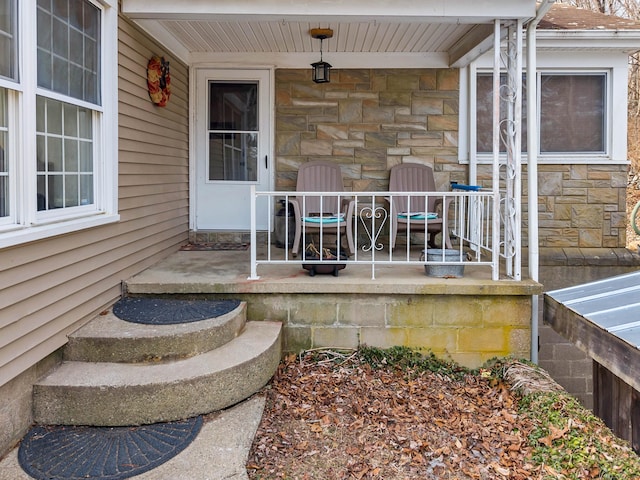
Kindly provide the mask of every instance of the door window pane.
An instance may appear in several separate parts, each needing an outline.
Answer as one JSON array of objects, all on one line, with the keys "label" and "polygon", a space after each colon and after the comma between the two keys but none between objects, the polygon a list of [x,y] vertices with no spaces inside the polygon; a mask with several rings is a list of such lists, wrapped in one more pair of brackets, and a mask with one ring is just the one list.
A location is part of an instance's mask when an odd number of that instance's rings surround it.
[{"label": "door window pane", "polygon": [[221,134],[209,133],[209,180],[250,181],[257,181],[257,135],[253,133],[238,133],[240,134],[227,133]]},{"label": "door window pane", "polygon": [[258,171],[257,147],[258,143],[258,109],[257,105],[258,87],[257,83],[244,83],[210,82],[209,87],[209,136],[208,179],[213,180],[242,181],[257,181]]},{"label": "door window pane", "polygon": [[257,84],[253,83],[240,84],[236,83],[230,83],[210,82],[210,102],[209,129],[219,131],[257,131],[258,123],[257,95],[258,95]]},{"label": "door window pane", "polygon": [[38,202],[38,210],[46,210],[86,205],[94,203],[93,194],[93,145],[90,132],[92,128],[90,110],[76,106],[49,99],[37,97],[37,109],[45,120],[38,122],[36,144],[37,148]]},{"label": "door window pane", "polygon": [[556,152],[585,152],[602,153],[606,151],[605,140],[605,105],[606,74],[584,75],[570,75],[554,74],[541,76],[540,137],[540,150],[545,153]]}]

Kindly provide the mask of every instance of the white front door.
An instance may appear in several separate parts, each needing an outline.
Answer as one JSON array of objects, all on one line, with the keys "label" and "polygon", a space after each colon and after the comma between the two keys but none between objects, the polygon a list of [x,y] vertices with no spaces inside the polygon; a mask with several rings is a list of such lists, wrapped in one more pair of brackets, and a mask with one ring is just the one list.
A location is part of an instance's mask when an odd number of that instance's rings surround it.
[{"label": "white front door", "polygon": [[[196,97],[195,148],[195,230],[217,230],[248,231],[250,227],[250,186],[255,185],[258,191],[271,190],[273,160],[271,156],[270,72],[266,70],[198,69],[196,75]],[[257,209],[257,230],[266,230],[269,224],[266,198],[261,198]]]}]

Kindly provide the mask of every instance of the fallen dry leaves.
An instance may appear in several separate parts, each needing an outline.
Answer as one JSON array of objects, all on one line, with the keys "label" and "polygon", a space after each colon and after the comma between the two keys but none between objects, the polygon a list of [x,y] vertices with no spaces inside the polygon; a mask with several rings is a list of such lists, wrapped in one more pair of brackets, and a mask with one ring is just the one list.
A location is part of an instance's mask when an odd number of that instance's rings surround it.
[{"label": "fallen dry leaves", "polygon": [[318,360],[318,354],[308,353],[301,357],[290,356],[282,363],[270,386],[266,389],[267,405],[251,451],[247,467],[251,479],[461,479],[526,479],[539,477],[539,469],[526,461],[528,453],[527,436],[532,427],[531,422],[517,412],[517,399],[502,381],[477,375],[467,375],[458,380],[430,372],[413,373],[391,367],[376,369],[359,360],[356,354],[340,358],[329,352],[324,360]]},{"label": "fallen dry leaves", "polygon": [[640,244],[640,235],[636,234],[631,223],[631,214],[637,202],[640,201],[640,184],[629,185],[627,189],[626,203],[627,207],[626,211],[628,220],[626,226],[626,235],[627,247],[633,251],[637,251]]}]

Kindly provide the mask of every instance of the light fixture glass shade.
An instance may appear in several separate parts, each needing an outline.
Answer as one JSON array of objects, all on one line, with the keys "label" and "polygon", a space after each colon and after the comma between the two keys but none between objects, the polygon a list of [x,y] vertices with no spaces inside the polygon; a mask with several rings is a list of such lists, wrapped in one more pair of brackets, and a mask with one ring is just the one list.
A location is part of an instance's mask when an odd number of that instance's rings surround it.
[{"label": "light fixture glass shade", "polygon": [[330,70],[332,66],[328,63],[321,60],[321,61],[310,64],[313,68],[312,75],[313,82],[318,83],[326,83],[330,82]]}]

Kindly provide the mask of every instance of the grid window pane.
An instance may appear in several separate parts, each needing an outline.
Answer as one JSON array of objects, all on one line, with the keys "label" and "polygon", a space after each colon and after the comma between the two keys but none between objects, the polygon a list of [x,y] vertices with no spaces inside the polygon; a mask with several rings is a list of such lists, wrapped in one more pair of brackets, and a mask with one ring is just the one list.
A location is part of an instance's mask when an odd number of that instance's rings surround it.
[{"label": "grid window pane", "polygon": [[47,166],[46,170],[49,172],[63,172],[63,159],[62,142],[61,138],[57,137],[47,137],[47,149],[46,153],[47,162]]},{"label": "grid window pane", "polygon": [[84,80],[83,75],[83,69],[82,69],[75,65],[71,64],[69,67],[70,90],[69,93],[72,97],[76,98],[82,95],[85,88]]},{"label": "grid window pane", "polygon": [[52,38],[52,48],[54,56],[59,56],[61,60],[68,60],[69,35],[69,31],[67,23],[53,17],[52,24],[53,35]]},{"label": "grid window pane", "polygon": [[0,0],[0,76],[16,80],[18,75],[17,62],[17,42],[16,38],[17,28],[17,0]]},{"label": "grid window pane", "polygon": [[9,195],[10,191],[8,175],[4,174],[0,178],[0,217],[5,217],[9,216],[10,212],[10,199]]},{"label": "grid window pane", "polygon": [[91,140],[93,138],[92,133],[91,111],[89,110],[81,109],[77,112],[77,117],[79,134],[79,138]]},{"label": "grid window pane", "polygon": [[79,159],[78,158],[78,141],[75,139],[65,139],[64,144],[64,172],[77,172]]},{"label": "grid window pane", "polygon": [[75,29],[82,30],[83,28],[83,10],[77,8],[75,9],[71,9],[69,13],[69,21],[71,26]]},{"label": "grid window pane", "polygon": [[46,192],[47,191],[46,186],[46,177],[43,175],[37,175],[37,210],[42,211],[47,209]]},{"label": "grid window pane", "polygon": [[99,19],[99,15],[96,15],[95,12],[88,8],[85,8],[83,12],[83,28],[88,38],[99,39],[100,33]]},{"label": "grid window pane", "polygon": [[91,72],[97,72],[98,64],[98,46],[96,41],[88,37],[84,37],[83,57],[88,74],[95,75],[97,74]]},{"label": "grid window pane", "polygon": [[0,88],[0,217],[7,217],[10,213],[10,202],[9,172],[8,159],[6,155],[8,137],[7,110],[7,93],[5,89]]},{"label": "grid window pane", "polygon": [[86,0],[53,0],[53,2],[39,2],[37,19],[38,23],[38,85],[56,92],[96,104],[100,103],[99,67],[100,33],[100,10]]},{"label": "grid window pane", "polygon": [[62,17],[67,17],[69,13],[69,0],[53,0],[53,11],[55,15]]},{"label": "grid window pane", "polygon": [[78,197],[79,189],[78,187],[79,179],[78,177],[70,176],[65,176],[65,207],[79,206],[79,201]]},{"label": "grid window pane", "polygon": [[[38,210],[47,210],[93,204],[93,184],[94,170],[93,166],[92,117],[90,110],[43,97],[37,97],[37,110],[43,113],[44,122],[39,122],[37,137]],[[87,138],[82,138],[79,132],[84,132]]]},{"label": "grid window pane", "polygon": [[77,137],[78,133],[78,118],[77,111],[76,107],[69,105],[64,105],[64,134],[67,136]]},{"label": "grid window pane", "polygon": [[52,78],[51,89],[59,93],[65,94],[65,95],[69,93],[69,72],[68,63],[63,59],[54,56],[52,63]]},{"label": "grid window pane", "polygon": [[46,55],[46,53],[41,50],[38,50],[37,57],[38,68],[37,69],[37,75],[38,85],[43,88],[52,89],[52,67],[51,63]]},{"label": "grid window pane", "polygon": [[46,137],[42,136],[38,136],[36,139],[37,159],[37,170],[41,172],[46,171]]},{"label": "grid window pane", "polygon": [[80,175],[80,205],[86,205],[92,203],[93,195],[94,197],[93,176],[91,175]]},{"label": "grid window pane", "polygon": [[93,147],[91,142],[85,141],[79,141],[79,171],[85,173],[93,173]]},{"label": "grid window pane", "polygon": [[51,17],[47,15],[46,10],[38,9],[37,14],[38,31],[37,40],[37,46],[41,49],[43,54],[48,51],[51,51],[52,47],[52,32]]},{"label": "grid window pane", "polygon": [[83,61],[84,39],[82,34],[76,30],[70,30],[69,35],[69,57],[71,64],[81,65]]},{"label": "grid window pane", "polygon": [[0,3],[0,30],[6,32],[13,32],[13,23],[11,17],[11,13],[15,2],[11,0],[10,1],[4,0]]},{"label": "grid window pane", "polygon": [[48,188],[46,197],[47,199],[47,209],[56,209],[63,208],[64,204],[64,194],[63,175],[47,175],[47,182]]},{"label": "grid window pane", "polygon": [[63,105],[61,102],[53,101],[49,101],[45,103],[46,119],[46,131],[50,134],[62,134],[62,117],[63,119],[62,110]]}]

